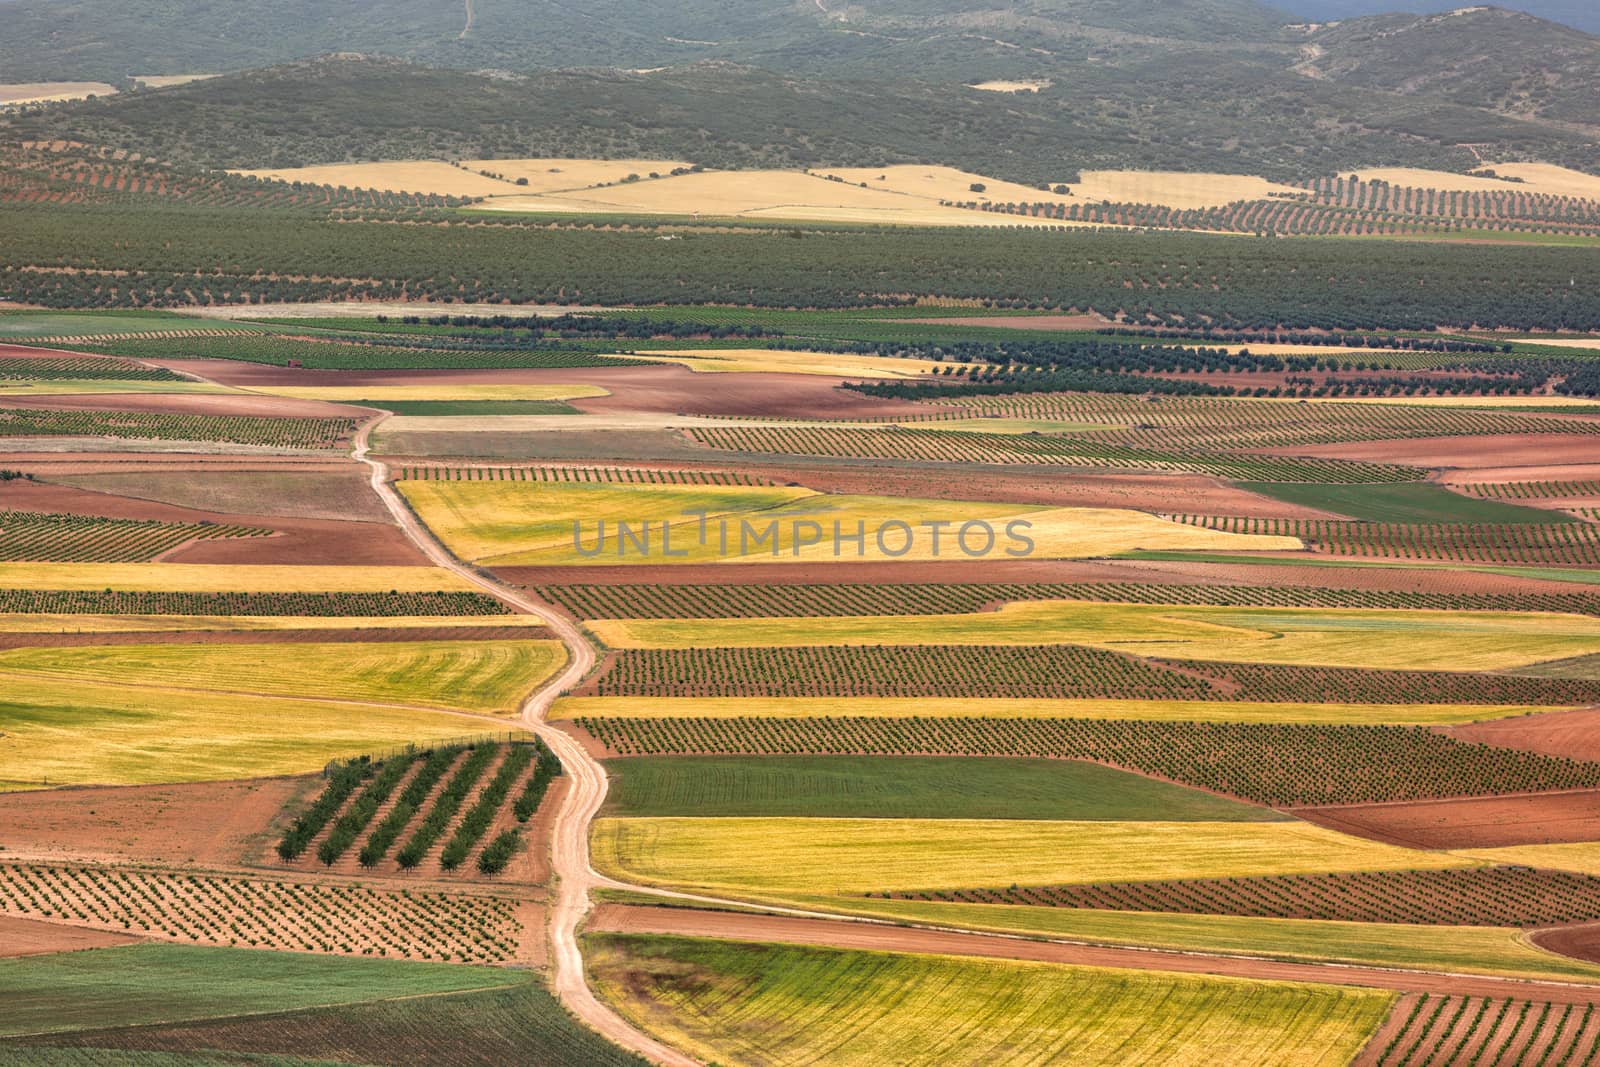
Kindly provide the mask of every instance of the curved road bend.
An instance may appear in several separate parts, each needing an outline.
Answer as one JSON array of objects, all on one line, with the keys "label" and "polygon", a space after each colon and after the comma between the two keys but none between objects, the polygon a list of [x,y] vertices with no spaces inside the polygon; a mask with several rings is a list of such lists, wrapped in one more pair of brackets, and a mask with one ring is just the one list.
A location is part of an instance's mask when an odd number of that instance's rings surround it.
[{"label": "curved road bend", "polygon": [[400,527],[429,559],[519,611],[541,618],[567,648],[569,661],[564,670],[527,697],[520,707],[521,720],[558,755],[572,784],[552,825],[551,862],[559,883],[549,922],[554,971],[554,992],[568,1009],[608,1040],[667,1067],[697,1067],[699,1062],[641,1032],[597,999],[588,986],[576,931],[590,907],[589,891],[594,885],[607,883],[589,865],[588,830],[609,788],[604,768],[569,735],[550,726],[544,719],[554,699],[583,680],[595,663],[594,650],[574,623],[537,601],[479,573],[452,555],[420,521],[389,482],[388,465],[369,456],[369,440],[372,429],[391,413],[385,412],[361,426],[353,441],[353,457],[371,469],[371,485]]}]

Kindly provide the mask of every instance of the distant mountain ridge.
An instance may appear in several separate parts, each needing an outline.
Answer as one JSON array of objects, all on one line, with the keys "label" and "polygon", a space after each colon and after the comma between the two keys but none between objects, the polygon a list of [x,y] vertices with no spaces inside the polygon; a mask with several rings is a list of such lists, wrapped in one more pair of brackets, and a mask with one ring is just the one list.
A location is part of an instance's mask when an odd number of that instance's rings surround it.
[{"label": "distant mountain ridge", "polygon": [[[1302,18],[1320,20],[1345,19],[1392,13],[1428,14],[1446,12],[1468,6],[1457,0],[1275,0],[1274,6]],[[1590,0],[1501,0],[1498,6],[1518,11],[1592,33],[1600,33],[1600,5]]]}]

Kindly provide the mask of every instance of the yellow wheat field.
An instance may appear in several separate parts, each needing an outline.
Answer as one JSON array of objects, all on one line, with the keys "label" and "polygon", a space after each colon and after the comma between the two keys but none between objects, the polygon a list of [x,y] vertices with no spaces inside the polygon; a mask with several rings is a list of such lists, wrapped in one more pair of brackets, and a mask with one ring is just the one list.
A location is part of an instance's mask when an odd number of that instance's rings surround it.
[{"label": "yellow wheat field", "polygon": [[0,588],[36,590],[111,590],[123,592],[391,592],[471,591],[477,588],[449,571],[432,567],[245,565],[73,563],[0,563]]},{"label": "yellow wheat field", "polygon": [[217,77],[220,75],[205,73],[193,73],[173,75],[132,75],[132,80],[148,88],[166,88]]},{"label": "yellow wheat field", "polygon": [[98,82],[42,82],[38,83],[14,83],[0,84],[0,105],[50,102],[82,99],[92,95],[100,96],[116,94],[116,89],[109,84]]},{"label": "yellow wheat field", "polygon": [[[686,168],[692,165],[683,161],[638,159],[606,160],[563,158],[524,158],[520,159],[483,159],[462,161],[462,166],[476,172],[488,172],[514,184],[515,192],[534,193],[579,189],[622,181],[630,175],[646,178],[652,173],[667,175],[676,169]],[[527,179],[527,185],[516,184],[521,179]]]},{"label": "yellow wheat field", "polygon": [[1166,878],[1206,878],[1337,871],[1435,869],[1476,865],[1473,860],[1376,843],[1299,822],[1240,823],[828,818],[657,818],[605,818],[594,823],[593,846],[596,869],[626,880],[762,896],[805,894],[857,896],[881,891],[1105,882]]},{"label": "yellow wheat field", "polygon": [[655,361],[676,363],[701,373],[734,373],[745,372],[790,373],[841,377],[890,379],[919,377],[934,373],[947,364],[925,359],[767,349],[705,349],[696,350],[640,351],[638,355]]},{"label": "yellow wheat field", "polygon": [[[866,183],[869,187],[939,201],[1074,203],[1074,197],[943,166],[899,165],[879,168],[826,168],[815,172],[827,176],[837,176],[852,184]],[[982,193],[971,189],[975,183],[985,187]]]},{"label": "yellow wheat field", "polygon": [[1049,79],[1023,80],[1000,80],[996,79],[969,85],[968,88],[982,91],[1008,93],[1030,92],[1035,93],[1050,86],[1054,83]]},{"label": "yellow wheat field", "polygon": [[1476,174],[1462,174],[1415,168],[1374,168],[1352,172],[1365,181],[1385,180],[1393,185],[1461,192],[1519,192],[1600,200],[1600,177],[1558,166],[1541,163],[1493,163],[1481,168],[1505,177],[1522,178],[1521,182],[1509,182]]},{"label": "yellow wheat field", "polygon": [[1090,203],[1101,201],[1158,205],[1182,210],[1216,207],[1237,201],[1264,199],[1275,193],[1301,195],[1306,191],[1282,185],[1255,176],[1208,173],[1127,171],[1084,171],[1080,183],[1070,186],[1074,197],[1069,202]]}]

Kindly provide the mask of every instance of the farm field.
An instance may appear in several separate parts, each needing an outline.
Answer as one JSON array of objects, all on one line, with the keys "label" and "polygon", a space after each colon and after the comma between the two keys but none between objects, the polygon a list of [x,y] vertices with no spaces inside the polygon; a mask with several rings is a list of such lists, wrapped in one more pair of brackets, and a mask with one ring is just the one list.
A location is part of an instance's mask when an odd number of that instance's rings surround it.
[{"label": "farm field", "polygon": [[[1392,996],[1385,992],[934,956],[906,955],[661,937],[590,935],[599,984],[631,1017],[674,1036],[706,1060],[782,1064],[981,1064],[1003,1057],[1039,1064],[1066,1056],[1079,1063],[1192,1062],[1180,1044],[1198,1040],[1213,1055],[1238,1063],[1342,1064],[1384,1017]],[[698,976],[693,986],[680,981],[684,972]],[[959,1029],[943,1025],[959,1017]]]},{"label": "farm field", "polygon": [[1094,882],[1149,879],[1162,871],[1183,878],[1229,877],[1300,872],[1435,868],[1469,865],[1471,861],[1368,842],[1297,823],[1080,821],[770,818],[724,819],[655,817],[651,818],[604,818],[595,823],[594,856],[598,868],[629,880],[752,896],[788,899],[794,894],[852,896],[909,888],[957,889],[982,884]]},{"label": "farm field", "polygon": [[0,589],[17,590],[148,593],[354,594],[468,592],[468,583],[442,568],[423,567],[243,565],[50,563],[0,563]]},{"label": "farm field", "polygon": [[[1026,537],[1041,558],[1100,556],[1134,546],[1179,549],[1297,549],[1299,540],[1196,532],[1139,512],[1109,509],[1050,509],[978,503],[823,495],[799,488],[551,485],[497,482],[406,482],[400,486],[407,499],[462,557],[493,566],[614,562],[719,562],[780,560],[842,561],[900,558],[908,561],[941,558],[956,540],[954,556],[968,558],[1029,551],[1019,538]],[[854,536],[859,523],[865,543],[842,542],[837,555],[831,537],[836,522],[843,536]],[[656,538],[655,542],[625,538],[617,524]],[[986,524],[972,527],[963,543],[960,529],[969,522]],[[663,548],[662,523],[673,530]],[[704,513],[707,534],[702,538],[699,513]],[[933,533],[945,534],[936,550]],[[574,544],[574,523],[582,536]]]},{"label": "farm field", "polygon": [[1182,607],[1039,601],[1007,604],[997,611],[963,615],[775,619],[593,620],[589,626],[612,648],[645,649],[747,648],[830,645],[907,645],[1078,644],[1154,657],[1412,670],[1500,670],[1600,651],[1600,620],[1579,616],[1526,613],[1454,613],[1396,610]]}]

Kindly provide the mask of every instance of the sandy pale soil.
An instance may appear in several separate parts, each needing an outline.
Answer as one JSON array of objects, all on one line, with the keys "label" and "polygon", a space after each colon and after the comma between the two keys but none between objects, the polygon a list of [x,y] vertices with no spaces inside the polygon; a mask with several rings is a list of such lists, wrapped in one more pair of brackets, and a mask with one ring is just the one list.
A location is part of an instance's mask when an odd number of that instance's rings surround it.
[{"label": "sandy pale soil", "polygon": [[1600,790],[1546,794],[1299,809],[1294,813],[1316,824],[1347,833],[1408,847],[1425,849],[1490,848],[1526,844],[1588,841],[1600,838]]},{"label": "sandy pale soil", "polygon": [[316,779],[303,777],[155,786],[79,788],[0,794],[0,844],[9,859],[104,862],[132,861],[231,866],[258,852],[270,825],[290,799],[314,785]]}]

